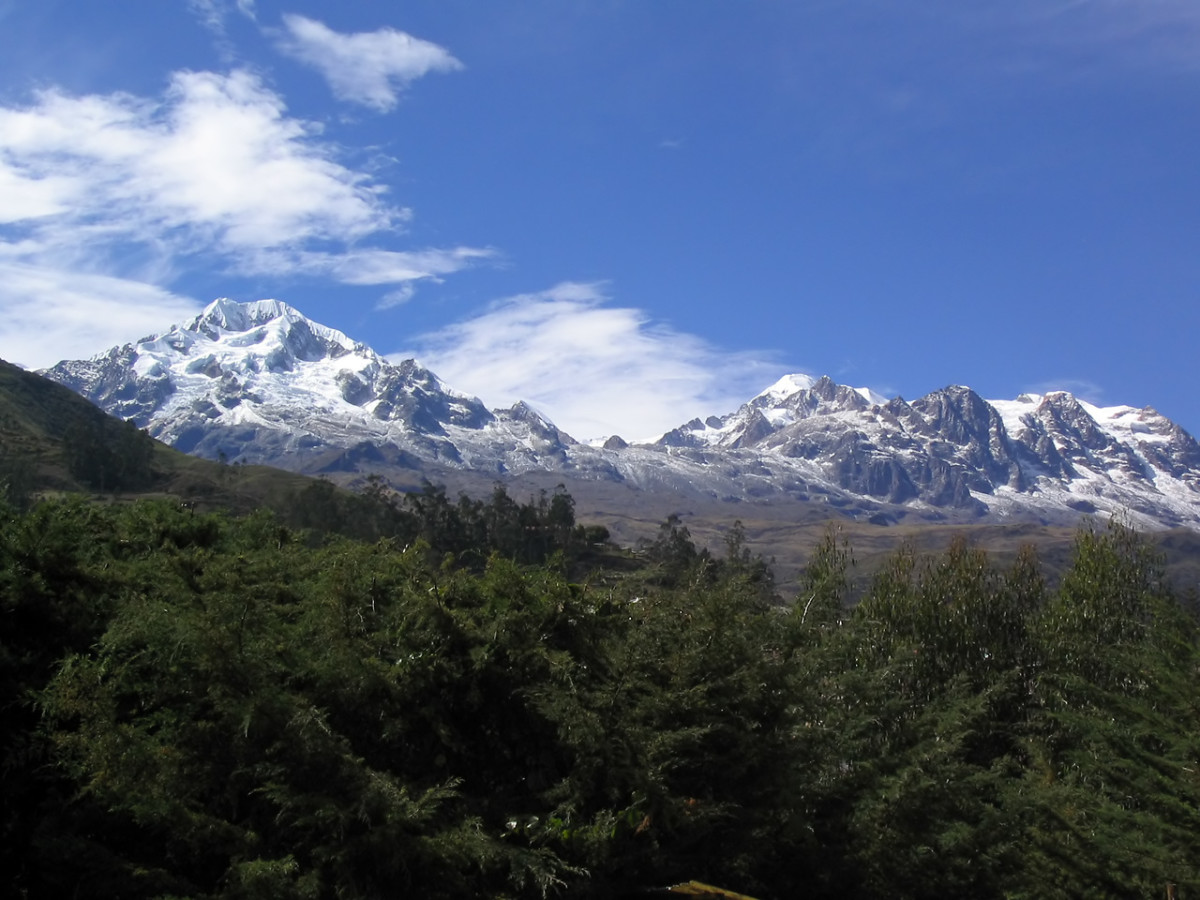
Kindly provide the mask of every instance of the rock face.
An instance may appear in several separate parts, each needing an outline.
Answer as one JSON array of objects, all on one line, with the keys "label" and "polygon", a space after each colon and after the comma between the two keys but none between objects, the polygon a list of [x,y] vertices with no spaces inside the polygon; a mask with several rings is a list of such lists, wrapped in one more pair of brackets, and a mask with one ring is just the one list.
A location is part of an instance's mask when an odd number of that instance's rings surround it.
[{"label": "rock face", "polygon": [[105,410],[148,428],[153,436],[192,454],[299,468],[331,447],[386,446],[409,452],[412,461],[428,460],[500,471],[507,460],[530,448],[550,457],[574,441],[522,404],[507,411],[490,411],[477,399],[449,388],[412,359],[393,365],[369,348],[332,329],[313,323],[288,305],[272,300],[243,304],[218,299],[194,320],[87,361],[65,361],[42,373],[80,393]]},{"label": "rock face", "polygon": [[1097,408],[1061,391],[1043,396],[1023,395],[1014,401],[986,401],[968,387],[950,386],[909,403],[900,397],[887,401],[823,378],[806,383],[791,375],[733,413],[701,423],[697,419],[667,434],[659,442],[663,447],[758,452],[764,460],[782,457],[815,468],[819,477],[851,495],[890,505],[925,506],[977,516],[1011,516],[1024,509],[1042,518],[1055,518],[1055,510],[1120,512],[1165,524],[1200,524],[1200,446],[1189,434],[1153,410],[1125,407]]},{"label": "rock face", "polygon": [[1200,444],[1152,408],[1096,407],[1065,393],[1023,395],[1012,401],[987,401],[967,387],[951,386],[910,402],[804,375],[788,375],[732,413],[691,420],[649,444],[630,445],[615,435],[599,446],[580,444],[527,404],[490,411],[476,398],[455,391],[412,359],[394,365],[366,346],[308,319],[282,302],[267,300],[244,304],[218,299],[194,320],[89,360],[63,362],[42,373],[187,452],[307,471],[361,471],[416,470],[436,480],[455,470],[498,478],[543,472],[567,483],[617,481],[632,489],[744,502],[822,503],[850,515],[883,522],[910,517],[944,521],[1012,520],[1069,521],[1084,512],[1118,512],[1148,527],[1200,526]]}]

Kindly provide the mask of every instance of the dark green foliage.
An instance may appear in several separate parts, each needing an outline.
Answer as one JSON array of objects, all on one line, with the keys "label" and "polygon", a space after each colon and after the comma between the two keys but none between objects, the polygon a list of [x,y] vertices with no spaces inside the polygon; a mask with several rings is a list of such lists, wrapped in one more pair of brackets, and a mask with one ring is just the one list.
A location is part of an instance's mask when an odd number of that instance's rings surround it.
[{"label": "dark green foliage", "polygon": [[1168,881],[1178,884],[1180,897],[1200,894],[1197,836],[1200,832],[1200,740],[1195,727],[1200,708],[1197,622],[1162,588],[1161,563],[1130,529],[1115,524],[1105,531],[1087,530],[1079,535],[1076,560],[1039,622],[1043,652],[1035,695],[1042,714],[1036,725],[1037,741],[1028,779],[1040,789],[1032,794],[1035,816],[1031,843],[1039,857],[1070,861],[1061,880],[1044,889],[1027,888],[1024,895],[1120,897],[1157,894]]},{"label": "dark green foliage", "polygon": [[103,542],[112,525],[112,511],[78,502],[40,505],[24,515],[0,502],[0,870],[17,885],[40,885],[46,896],[55,894],[44,879],[53,873],[54,865],[45,863],[41,842],[57,844],[63,852],[75,852],[59,823],[75,813],[66,804],[73,786],[55,770],[50,746],[38,730],[37,694],[48,684],[64,655],[84,651],[102,634],[116,603],[116,584],[106,570],[107,556]]},{"label": "dark green foliage", "polygon": [[816,548],[806,568],[792,617],[796,626],[814,633],[833,628],[841,624],[848,604],[850,584],[849,569],[853,562],[848,545],[834,529],[830,528]]},{"label": "dark green foliage", "polygon": [[64,466],[74,483],[99,492],[145,489],[157,479],[152,467],[156,442],[134,425],[108,416],[66,388],[0,361],[0,494],[21,505],[33,489],[58,480],[49,473],[58,465]]},{"label": "dark green foliage", "polygon": [[0,502],[20,510],[26,509],[29,505],[34,482],[33,468],[28,459],[15,447],[11,446],[0,432]]},{"label": "dark green foliage", "polygon": [[[815,552],[792,609],[780,608],[769,569],[733,526],[721,557],[696,549],[678,519],[666,522],[641,571],[572,583],[564,559],[590,544],[564,491],[518,503],[499,488],[487,501],[451,500],[438,488],[400,499],[375,482],[357,500],[318,483],[306,497],[313,531],[291,531],[266,512],[236,520],[163,502],[104,508],[75,502],[0,509],[1,863],[11,895],[34,897],[606,897],[693,878],[764,897],[1116,897],[1200,894],[1200,680],[1196,621],[1162,588],[1157,562],[1126,528],[1080,533],[1074,566],[1049,593],[1029,552],[1002,572],[966,543],[928,560],[903,551],[866,587],[853,610],[850,549],[831,532]],[[337,514],[382,539],[314,538]]]},{"label": "dark green foliage", "polygon": [[488,501],[474,500],[464,494],[452,501],[443,487],[427,484],[421,491],[403,495],[390,491],[381,479],[372,475],[363,491],[355,493],[340,490],[327,480],[315,480],[291,498],[284,515],[289,524],[322,535],[336,534],[362,540],[393,539],[403,546],[421,540],[436,561],[450,553],[462,564],[479,571],[493,552],[521,564],[542,564],[558,553],[571,556],[580,546],[607,540],[607,531],[601,527],[575,527],[574,502],[561,485],[550,496],[544,491],[523,505],[509,496],[504,486],[497,483]]},{"label": "dark green foliage", "polygon": [[[1200,799],[1196,777],[1196,623],[1161,586],[1158,567],[1136,535],[1116,525],[1105,532],[1081,531],[1075,561],[1056,594],[1047,595],[1031,553],[1022,553],[1006,574],[994,570],[981,552],[960,543],[932,561],[901,551],[879,575],[844,625],[821,640],[808,671],[816,680],[817,776],[808,788],[827,862],[823,893],[897,897],[1120,897],[1161,895],[1170,881],[1186,896],[1196,890]],[[822,584],[840,585],[843,570],[828,541],[810,572],[806,595],[816,609]]]},{"label": "dark green foliage", "polygon": [[98,491],[131,490],[149,485],[153,478],[151,466],[154,454],[154,440],[133,423],[104,418],[80,418],[63,434],[63,448],[67,466],[72,476],[84,484]]},{"label": "dark green foliage", "polygon": [[680,517],[673,513],[660,527],[658,535],[655,540],[644,547],[645,556],[656,566],[660,573],[659,583],[678,583],[684,575],[702,563],[708,562],[710,558],[707,551],[698,551],[686,526],[682,526]]}]

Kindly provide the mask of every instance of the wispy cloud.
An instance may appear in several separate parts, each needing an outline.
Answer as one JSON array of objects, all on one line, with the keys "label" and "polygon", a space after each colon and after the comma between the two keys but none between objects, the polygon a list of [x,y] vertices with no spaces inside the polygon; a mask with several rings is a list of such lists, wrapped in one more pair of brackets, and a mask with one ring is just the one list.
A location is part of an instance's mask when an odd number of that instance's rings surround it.
[{"label": "wispy cloud", "polygon": [[317,127],[286,115],[283,100],[247,71],[225,75],[206,72],[176,72],[162,102],[120,95],[74,97],[55,91],[42,92],[30,108],[0,108],[0,174],[33,215],[9,218],[10,222],[30,219],[30,231],[46,242],[77,242],[80,229],[99,231],[110,241],[145,241],[164,234],[176,251],[191,251],[204,244],[229,253],[347,237],[352,239],[392,228],[408,214],[386,203],[382,192],[363,175],[337,163],[332,150],[320,142]]},{"label": "wispy cloud", "polygon": [[235,11],[254,23],[257,18],[254,0],[187,0],[188,9],[205,28],[213,35],[218,53],[228,63],[237,56],[233,41],[229,37],[226,21]]},{"label": "wispy cloud", "polygon": [[418,338],[414,347],[392,357],[416,356],[450,385],[477,395],[492,406],[506,406],[523,399],[544,411],[557,425],[581,440],[617,433],[631,439],[654,436],[696,416],[728,412],[778,378],[784,370],[768,353],[729,353],[693,335],[651,321],[643,310],[612,305],[603,284],[562,283],[549,290],[501,300],[480,315]]},{"label": "wispy cloud", "polygon": [[[372,241],[396,239],[410,215],[371,176],[339,162],[338,148],[322,139],[320,126],[288,115],[283,99],[249,71],[176,73],[160,99],[121,94],[72,96],[57,90],[42,91],[26,106],[0,106],[0,263],[30,290],[46,290],[49,310],[66,308],[56,300],[93,277],[102,285],[148,282],[131,293],[133,306],[175,296],[161,287],[190,265],[261,276],[314,277],[357,285],[391,285],[444,276],[491,255],[491,250],[465,247],[395,250],[369,246]],[[19,316],[11,283],[0,294],[0,318],[7,336],[16,333],[18,324],[34,321],[23,305]]]},{"label": "wispy cloud", "polygon": [[304,249],[271,247],[244,254],[239,261],[240,270],[248,274],[297,276],[327,278],[348,285],[372,286],[398,284],[425,279],[436,281],[442,276],[461,271],[477,261],[494,258],[497,254],[492,249],[467,247],[439,248],[411,251],[395,251],[366,248],[351,248],[335,253]]},{"label": "wispy cloud", "polygon": [[433,279],[462,270],[476,261],[493,258],[496,252],[486,248],[457,247],[416,251],[393,251],[374,249],[353,250],[326,258],[311,254],[307,256],[340,282],[355,285],[382,285]]},{"label": "wispy cloud", "polygon": [[416,286],[411,282],[402,285],[395,290],[389,292],[379,299],[375,306],[375,311],[385,311],[406,304],[415,296]]},{"label": "wispy cloud", "polygon": [[1200,69],[1200,5],[1191,0],[1066,0],[1055,4],[1025,4],[1026,24],[1033,26],[1029,32],[1031,39],[1066,47],[1075,47],[1096,51],[1122,62],[1157,67],[1167,66]]},{"label": "wispy cloud", "polygon": [[1102,386],[1090,380],[1077,378],[1062,378],[1045,381],[1027,388],[1026,393],[1045,394],[1060,391],[1064,391],[1072,394],[1079,398],[1095,405],[1103,405],[1105,392]]},{"label": "wispy cloud", "polygon": [[1012,0],[1002,3],[962,4],[947,0],[935,0],[912,14],[922,20],[945,26],[978,52],[970,56],[971,65],[995,63],[994,51],[984,49],[988,44],[1001,49],[1002,70],[1016,74],[1057,72],[1107,74],[1126,66],[1171,70],[1200,68],[1200,5],[1192,0]]},{"label": "wispy cloud", "polygon": [[83,274],[17,262],[0,257],[0,358],[31,369],[50,366],[62,359],[85,358],[112,346],[161,330],[165,323],[184,320],[199,311],[201,304],[145,283],[101,275]]},{"label": "wispy cloud", "polygon": [[446,50],[438,45],[391,28],[384,28],[371,32],[347,34],[336,32],[321,22],[300,15],[288,14],[282,17],[286,31],[279,36],[278,47],[283,53],[317,69],[326,80],[335,96],[342,100],[366,106],[381,112],[389,111],[397,105],[400,92],[412,81],[430,72],[451,71],[462,68],[462,64]]},{"label": "wispy cloud", "polygon": [[214,33],[223,37],[225,33],[225,21],[234,10],[252,21],[256,21],[256,6],[254,0],[187,0],[187,6],[194,16],[207,28]]}]

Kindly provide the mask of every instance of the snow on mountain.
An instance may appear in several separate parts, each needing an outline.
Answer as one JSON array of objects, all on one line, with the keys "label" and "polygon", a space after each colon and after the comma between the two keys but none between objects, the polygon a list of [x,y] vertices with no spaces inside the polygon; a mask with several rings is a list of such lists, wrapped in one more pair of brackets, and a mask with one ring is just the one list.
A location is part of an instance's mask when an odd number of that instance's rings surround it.
[{"label": "snow on mountain", "polygon": [[816,381],[811,376],[800,374],[790,374],[784,376],[749,402],[753,403],[760,400],[766,403],[777,404],[800,391],[810,389]]},{"label": "snow on mountain", "polygon": [[[286,454],[310,455],[325,448],[383,443],[415,454],[418,458],[494,468],[506,459],[557,452],[572,440],[522,403],[506,411],[488,411],[478,399],[451,389],[412,359],[395,366],[365,345],[335,330],[313,323],[293,308],[273,299],[241,304],[223,298],[212,303],[195,319],[89,360],[62,362],[43,373],[80,393],[113,414],[134,420],[156,437],[190,453],[287,465]],[[463,433],[475,437],[465,456],[459,446]]]},{"label": "snow on mountain", "polygon": [[908,517],[949,521],[1024,518],[1066,522],[1086,513],[1120,513],[1145,526],[1200,525],[1200,445],[1186,432],[1151,408],[1095,407],[1063,391],[988,402],[967,387],[951,386],[910,402],[804,375],[787,375],[733,412],[690,421],[650,442],[631,444],[614,435],[598,446],[580,444],[531,407],[521,402],[506,410],[487,410],[477,398],[455,391],[412,359],[393,365],[365,345],[313,322],[279,300],[245,304],[218,299],[193,320],[86,361],[65,361],[43,373],[185,451],[300,469],[398,465],[432,474],[465,469],[494,477],[546,471],[563,480],[618,481],[630,488],[736,501],[822,503],[853,516],[886,523]]},{"label": "snow on mountain", "polygon": [[692,421],[664,435],[658,444],[674,454],[709,448],[734,453],[752,452],[778,476],[784,466],[866,501],[912,507],[926,506],[995,518],[1031,513],[1052,520],[1075,513],[1107,512],[1127,515],[1142,524],[1200,525],[1200,447],[1189,434],[1152,409],[1094,407],[1062,391],[1040,396],[1024,395],[1013,401],[986,401],[967,387],[951,386],[909,403],[900,397],[884,402],[826,378],[786,377],[730,415]]}]

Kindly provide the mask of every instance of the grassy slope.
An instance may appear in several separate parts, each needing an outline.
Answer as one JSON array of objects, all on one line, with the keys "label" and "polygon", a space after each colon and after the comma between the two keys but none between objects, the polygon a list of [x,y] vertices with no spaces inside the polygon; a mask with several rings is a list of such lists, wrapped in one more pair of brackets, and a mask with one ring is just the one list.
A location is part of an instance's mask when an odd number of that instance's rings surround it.
[{"label": "grassy slope", "polygon": [[[115,434],[122,424],[67,388],[0,360],[0,479],[7,473],[18,473],[23,484],[34,496],[63,492],[90,493],[89,489],[73,478],[64,460],[63,439],[74,423],[93,422]],[[152,467],[156,476],[145,490],[104,495],[113,499],[132,499],[143,496],[170,496],[208,508],[222,508],[243,512],[263,506],[277,508],[290,496],[312,482],[309,478],[265,466],[227,466],[183,454],[156,442]]]},{"label": "grassy slope", "polygon": [[[831,526],[849,542],[856,564],[851,575],[863,588],[884,561],[906,542],[918,554],[938,554],[958,536],[987,551],[997,566],[1004,567],[1012,562],[1023,544],[1035,546],[1049,582],[1053,585],[1071,561],[1077,531],[1075,527],[1024,522],[1008,524],[947,524],[911,523],[876,525],[851,519],[825,504],[782,504],[732,503],[641,492],[617,483],[573,481],[566,485],[576,501],[577,520],[607,526],[617,544],[632,546],[655,537],[662,522],[672,513],[678,514],[697,544],[718,555],[724,552],[725,537],[734,521],[741,519],[751,551],[775,562],[773,568],[782,595],[787,598],[816,546]],[[1181,591],[1200,589],[1200,534],[1186,528],[1147,534],[1150,544],[1159,548],[1166,558],[1168,579]],[[558,477],[526,475],[511,482],[508,492],[519,500],[542,489],[552,489]],[[448,473],[453,480],[449,486],[452,493],[462,489],[473,496],[484,496],[491,480]],[[1102,530],[1107,520],[1095,519],[1093,524]]]}]

